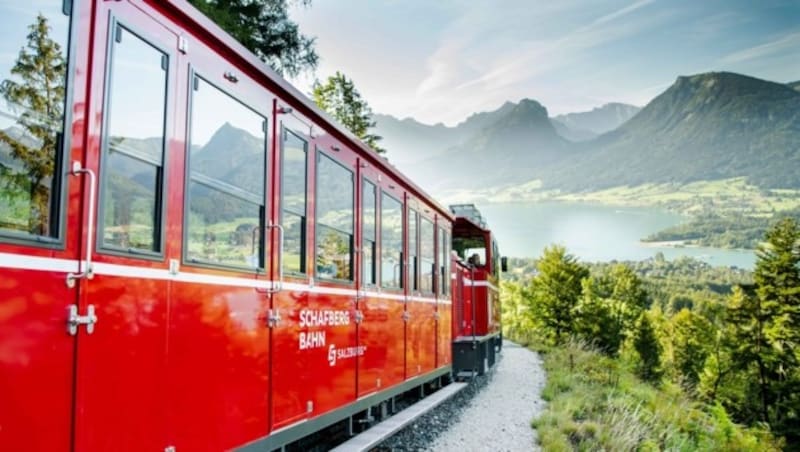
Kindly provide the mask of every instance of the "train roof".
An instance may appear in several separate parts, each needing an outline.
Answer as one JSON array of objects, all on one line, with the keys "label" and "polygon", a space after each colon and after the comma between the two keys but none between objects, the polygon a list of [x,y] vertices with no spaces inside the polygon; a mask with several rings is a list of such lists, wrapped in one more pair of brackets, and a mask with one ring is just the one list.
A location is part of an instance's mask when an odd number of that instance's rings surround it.
[{"label": "train roof", "polygon": [[450,206],[450,210],[455,217],[454,228],[454,235],[458,234],[467,235],[478,233],[486,233],[490,232],[488,225],[478,209],[474,204],[456,204]]},{"label": "train roof", "polygon": [[259,74],[267,84],[276,89],[279,94],[283,94],[300,104],[304,114],[328,126],[338,135],[353,146],[359,153],[373,164],[407,186],[410,192],[430,204],[442,215],[452,221],[454,220],[453,214],[390,163],[365,144],[357,137],[322,110],[302,93],[214,22],[185,0],[147,0],[157,8],[166,9],[173,14],[180,16],[187,22],[195,25],[194,33],[201,32],[208,39],[230,51],[239,59],[239,63],[248,66]]}]

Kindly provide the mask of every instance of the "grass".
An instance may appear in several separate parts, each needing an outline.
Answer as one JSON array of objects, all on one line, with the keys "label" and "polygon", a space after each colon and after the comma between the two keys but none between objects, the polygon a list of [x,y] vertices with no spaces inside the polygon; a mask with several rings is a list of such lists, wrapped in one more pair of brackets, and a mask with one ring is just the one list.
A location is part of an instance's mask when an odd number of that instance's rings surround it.
[{"label": "grass", "polygon": [[621,360],[609,358],[578,343],[571,343],[561,347],[535,346],[543,353],[548,380],[542,396],[548,403],[547,408],[531,425],[538,430],[539,442],[545,451],[636,450],[647,451],[663,450],[686,451],[704,450],[735,451],[763,451],[780,450],[780,445],[769,433],[745,428],[732,423],[722,408],[714,406],[708,407],[691,400],[678,386],[670,385],[657,388],[638,379]]},{"label": "grass", "polygon": [[777,212],[800,208],[800,190],[763,190],[746,182],[744,177],[710,181],[701,181],[683,185],[663,184],[649,184],[633,187],[617,187],[591,193],[569,194],[559,195],[558,199],[566,201],[594,202],[603,204],[663,207],[689,215],[699,213],[709,208],[720,214],[731,213],[738,213],[750,216],[770,216]]}]

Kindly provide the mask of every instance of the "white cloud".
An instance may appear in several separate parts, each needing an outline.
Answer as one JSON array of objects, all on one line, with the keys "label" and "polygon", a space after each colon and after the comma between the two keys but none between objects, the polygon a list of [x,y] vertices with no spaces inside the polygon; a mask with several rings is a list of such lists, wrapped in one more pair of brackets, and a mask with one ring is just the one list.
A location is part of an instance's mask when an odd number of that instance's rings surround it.
[{"label": "white cloud", "polygon": [[534,88],[543,81],[537,79],[577,62],[589,51],[610,42],[635,36],[672,13],[666,12],[630,18],[631,14],[654,2],[654,0],[642,0],[593,18],[589,17],[551,36],[536,31],[567,13],[573,14],[584,5],[562,3],[560,10],[543,11],[529,7],[503,11],[502,18],[514,17],[523,19],[508,24],[497,20],[498,14],[479,8],[473,8],[463,13],[446,31],[436,50],[427,60],[428,75],[418,86],[416,93],[416,107],[413,115],[425,119],[436,117],[450,123],[460,120],[469,112],[477,111],[480,106],[497,106],[510,99],[539,95]]},{"label": "white cloud", "polygon": [[785,52],[796,53],[800,53],[800,31],[796,31],[784,35],[766,43],[747,48],[730,54],[720,59],[721,63],[731,64],[732,63],[738,63],[766,57]]}]

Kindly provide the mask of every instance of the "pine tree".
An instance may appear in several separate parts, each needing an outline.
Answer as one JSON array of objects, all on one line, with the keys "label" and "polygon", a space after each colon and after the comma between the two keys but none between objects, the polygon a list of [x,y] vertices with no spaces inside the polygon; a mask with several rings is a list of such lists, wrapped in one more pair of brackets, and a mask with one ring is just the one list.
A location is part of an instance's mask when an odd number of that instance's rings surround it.
[{"label": "pine tree", "polygon": [[361,96],[355,87],[353,82],[338,70],[334,75],[329,77],[324,84],[317,80],[313,87],[313,99],[318,106],[330,114],[356,136],[381,155],[386,151],[379,147],[378,143],[383,137],[370,133],[370,129],[375,127],[376,123],[372,118],[372,111],[368,104]]},{"label": "pine tree", "polygon": [[556,343],[560,343],[574,332],[574,310],[581,296],[582,289],[581,281],[589,275],[588,269],[579,263],[575,257],[567,253],[563,246],[555,245],[545,248],[543,255],[537,264],[538,273],[532,280],[530,291],[531,312],[536,320]]},{"label": "pine tree", "polygon": [[738,373],[747,377],[744,401],[751,409],[743,408],[741,420],[748,422],[761,421],[769,424],[774,431],[787,437],[790,442],[800,440],[800,347],[800,231],[796,222],[791,219],[784,219],[775,224],[766,234],[765,241],[758,249],[756,267],[754,274],[755,288],[750,294],[740,289],[735,290],[729,304],[728,323],[730,329],[731,359]]},{"label": "pine tree", "polygon": [[772,346],[770,353],[775,371],[775,379],[771,386],[774,399],[773,425],[778,431],[800,438],[800,399],[797,394],[800,384],[800,229],[793,218],[785,218],[774,225],[766,234],[766,241],[758,249],[754,279],[756,286],[756,294],[760,302],[760,306],[768,318],[764,326],[764,335]]},{"label": "pine tree", "polygon": [[643,380],[654,383],[660,381],[662,375],[661,362],[662,347],[657,337],[650,318],[647,312],[643,312],[640,316],[635,325],[633,335],[633,346],[637,353],[639,358],[636,368],[636,372]]},{"label": "pine tree", "polygon": [[[29,233],[46,234],[49,230],[51,187],[45,184],[54,176],[57,148],[63,124],[66,62],[60,45],[49,37],[50,28],[46,17],[39,13],[34,24],[30,25],[26,45],[21,50],[11,73],[21,81],[6,79],[0,85],[0,92],[13,111],[21,111],[16,122],[27,132],[24,138],[13,137],[5,131],[0,131],[0,142],[10,146],[12,157],[23,165],[24,172],[10,175],[1,190],[12,192],[27,192],[30,199],[30,213],[28,217]],[[11,198],[13,193],[4,193]]]},{"label": "pine tree", "polygon": [[[319,58],[314,49],[314,39],[300,33],[297,25],[288,18],[288,0],[189,0],[189,2],[205,14],[281,75],[297,76],[303,70],[316,68]],[[310,5],[311,0],[301,0],[303,5]]]},{"label": "pine tree", "polygon": [[747,399],[758,401],[752,404],[755,416],[744,420],[751,423],[757,420],[766,423],[770,423],[770,409],[773,403],[772,381],[775,379],[773,347],[765,333],[765,326],[770,321],[771,315],[763,309],[760,297],[748,295],[742,288],[736,287],[730,299],[727,317],[731,330],[732,360],[737,371],[753,377],[749,380],[753,383],[745,390],[754,396]]}]

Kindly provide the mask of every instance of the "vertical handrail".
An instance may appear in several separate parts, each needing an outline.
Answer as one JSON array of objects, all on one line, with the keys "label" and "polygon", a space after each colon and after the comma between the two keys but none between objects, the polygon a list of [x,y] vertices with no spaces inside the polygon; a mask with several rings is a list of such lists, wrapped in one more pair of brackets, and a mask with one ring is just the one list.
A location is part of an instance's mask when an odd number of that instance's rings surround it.
[{"label": "vertical handrail", "polygon": [[270,223],[267,227],[268,230],[275,229],[279,230],[278,261],[278,282],[277,287],[272,287],[267,291],[271,294],[274,294],[280,292],[283,286],[283,276],[284,242],[284,229],[282,225]]},{"label": "vertical handrail", "polygon": [[362,299],[366,298],[366,292],[364,289],[364,279],[365,271],[364,262],[365,252],[363,245],[356,251],[356,255],[360,256],[360,266],[357,267],[360,271],[360,275],[357,275],[357,279],[360,283],[356,286],[356,295],[355,297],[356,309],[358,308],[357,303]]},{"label": "vertical handrail", "polygon": [[473,344],[476,342],[476,307],[475,276],[475,264],[471,262],[470,266],[471,290],[470,288],[471,305],[471,309],[472,313],[471,318],[471,328]]},{"label": "vertical handrail", "polygon": [[89,203],[85,263],[80,273],[69,273],[67,276],[67,287],[74,287],[76,280],[84,278],[89,279],[93,279],[92,252],[94,245],[94,228],[97,205],[96,204],[96,193],[97,177],[93,170],[87,168],[83,168],[79,161],[73,161],[72,166],[71,175],[76,176],[86,173],[89,177]]}]

